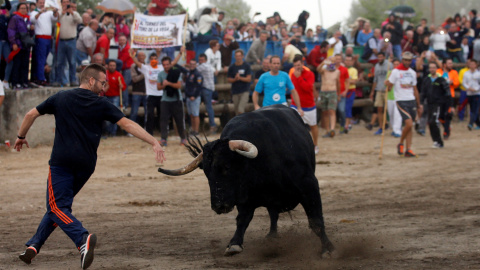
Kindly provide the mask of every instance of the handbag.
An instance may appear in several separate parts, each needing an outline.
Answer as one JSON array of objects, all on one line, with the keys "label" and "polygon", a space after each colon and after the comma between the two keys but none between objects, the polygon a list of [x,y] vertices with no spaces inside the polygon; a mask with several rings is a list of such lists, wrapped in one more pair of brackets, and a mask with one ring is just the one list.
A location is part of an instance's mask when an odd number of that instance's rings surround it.
[{"label": "handbag", "polygon": [[23,47],[27,48],[32,47],[35,45],[35,41],[34,40],[27,32],[22,32],[24,33],[18,33],[20,39],[23,46]]}]

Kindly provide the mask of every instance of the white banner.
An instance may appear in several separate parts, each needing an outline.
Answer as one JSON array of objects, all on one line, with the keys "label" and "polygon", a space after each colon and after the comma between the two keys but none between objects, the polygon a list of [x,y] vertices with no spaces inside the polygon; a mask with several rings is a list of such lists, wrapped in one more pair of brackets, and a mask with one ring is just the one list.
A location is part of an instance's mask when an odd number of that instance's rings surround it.
[{"label": "white banner", "polygon": [[165,16],[149,16],[138,13],[136,13],[134,19],[131,32],[132,36],[131,39],[132,41],[131,48],[160,48],[176,46],[182,46],[182,35],[185,17],[185,15]]}]

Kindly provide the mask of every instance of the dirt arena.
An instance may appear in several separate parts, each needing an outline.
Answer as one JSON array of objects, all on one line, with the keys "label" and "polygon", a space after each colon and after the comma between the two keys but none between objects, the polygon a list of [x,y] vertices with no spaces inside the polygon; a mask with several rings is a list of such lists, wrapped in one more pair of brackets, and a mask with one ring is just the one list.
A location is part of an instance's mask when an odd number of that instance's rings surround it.
[{"label": "dirt arena", "polygon": [[[420,157],[411,159],[399,157],[396,152],[397,139],[386,135],[383,160],[379,160],[380,138],[361,126],[355,126],[350,134],[338,136],[333,139],[318,139],[321,150],[317,157],[316,175],[320,184],[327,233],[337,249],[334,258],[324,259],[320,257],[320,240],[309,230],[303,209],[299,206],[290,214],[281,214],[279,222],[280,239],[265,240],[270,225],[267,210],[259,208],[245,235],[244,252],[233,257],[224,257],[223,252],[234,232],[236,211],[223,215],[216,215],[210,208],[209,187],[204,173],[199,169],[186,176],[171,177],[158,174],[153,153],[148,145],[134,138],[120,137],[102,140],[98,153],[98,163],[95,173],[73,202],[74,213],[90,232],[97,234],[99,240],[92,269],[373,269],[480,269],[480,172],[479,165],[480,131],[468,131],[465,123],[453,123],[452,135],[444,149],[431,149],[431,138],[414,135],[414,149]],[[18,153],[7,150],[0,151],[0,269],[79,269],[79,254],[70,239],[59,229],[53,233],[31,265],[27,266],[17,258],[26,241],[33,235],[44,213],[46,184],[51,146],[40,146]],[[172,138],[166,150],[168,160],[164,168],[177,168],[192,160],[177,138]]]}]

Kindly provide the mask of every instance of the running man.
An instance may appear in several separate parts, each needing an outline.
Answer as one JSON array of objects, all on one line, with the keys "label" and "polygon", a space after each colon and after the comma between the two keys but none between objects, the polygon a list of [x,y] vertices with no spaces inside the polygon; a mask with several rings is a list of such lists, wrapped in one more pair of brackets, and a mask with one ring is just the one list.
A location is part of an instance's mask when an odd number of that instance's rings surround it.
[{"label": "running man", "polygon": [[[402,55],[402,63],[393,70],[389,78],[385,82],[385,84],[388,88],[394,86],[394,93],[396,102],[404,123],[404,127],[400,138],[400,142],[397,146],[397,151],[399,155],[403,155],[406,157],[417,157],[411,149],[412,143],[412,132],[413,122],[418,114],[421,115],[423,108],[421,104],[417,87],[416,72],[411,69],[410,66],[413,58],[413,54],[409,52],[404,52]],[[406,142],[406,152],[404,146],[404,142]]]},{"label": "running man", "polygon": [[36,234],[26,243],[27,249],[18,257],[29,265],[52,232],[59,226],[68,235],[80,252],[82,269],[88,268],[93,261],[94,251],[97,238],[95,234],[90,234],[72,214],[72,208],[73,199],[94,172],[97,159],[97,149],[100,142],[103,121],[109,121],[116,124],[134,136],[152,145],[157,161],[162,163],[165,159],[164,151],[158,141],[137,124],[129,119],[105,97],[99,97],[106,84],[106,70],[103,66],[96,64],[90,64],[81,74],[79,88],[58,92],[27,113],[20,127],[14,149],[20,151],[24,144],[29,147],[26,137],[28,131],[38,116],[46,114],[54,114],[56,126],[54,144],[49,162],[50,166],[47,185],[47,211],[39,225]]},{"label": "running man", "polygon": [[[303,61],[303,55],[295,55],[293,62],[293,67],[290,71],[290,78],[294,86],[298,93],[301,103],[301,107],[304,112],[302,119],[310,128],[314,144],[314,148],[315,154],[318,154],[319,148],[317,144],[318,140],[317,112],[316,105],[316,101],[318,98],[318,92],[314,85],[315,79],[315,75],[311,70],[304,66]],[[294,101],[292,101],[291,107],[297,110],[298,107]]]}]

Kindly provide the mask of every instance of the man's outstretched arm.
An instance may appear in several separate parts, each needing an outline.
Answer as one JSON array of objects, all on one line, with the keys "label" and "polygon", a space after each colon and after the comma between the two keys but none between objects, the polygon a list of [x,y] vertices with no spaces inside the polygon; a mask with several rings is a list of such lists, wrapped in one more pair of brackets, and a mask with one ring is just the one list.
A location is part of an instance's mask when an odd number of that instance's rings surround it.
[{"label": "man's outstretched arm", "polygon": [[26,137],[28,131],[33,124],[37,117],[41,115],[36,108],[33,108],[26,114],[23,120],[18,133],[17,135],[18,137],[15,142],[14,149],[18,150],[19,152],[22,148],[24,143],[28,147],[29,147],[28,143],[25,137]]},{"label": "man's outstretched arm", "polygon": [[155,138],[147,132],[135,122],[125,117],[121,118],[116,124],[129,133],[142,140],[152,145],[156,160],[161,163],[166,160],[165,153],[163,149]]}]

